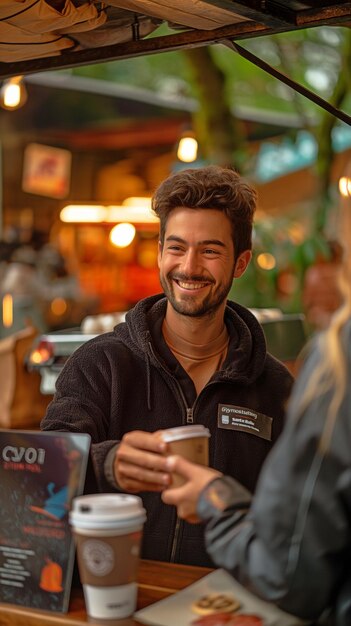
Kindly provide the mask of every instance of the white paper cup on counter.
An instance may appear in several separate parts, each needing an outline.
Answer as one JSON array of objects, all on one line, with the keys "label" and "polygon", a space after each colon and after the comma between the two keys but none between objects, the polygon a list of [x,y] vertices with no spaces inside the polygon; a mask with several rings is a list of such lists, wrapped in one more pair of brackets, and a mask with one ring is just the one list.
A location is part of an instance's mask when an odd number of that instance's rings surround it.
[{"label": "white paper cup on counter", "polygon": [[[189,425],[167,429],[161,431],[162,438],[168,445],[168,449],[167,456],[172,455],[179,455],[195,463],[208,466],[209,462],[209,444],[210,432],[205,426],[198,424],[193,425]],[[184,479],[175,473],[172,473],[172,485],[176,487],[184,484]]]},{"label": "white paper cup on counter", "polygon": [[89,621],[111,626],[120,619],[128,617],[136,611],[137,589],[137,573],[143,528],[146,517],[141,498],[126,494],[107,494],[82,495],[73,499],[72,507],[69,518],[76,545],[79,571],[84,593],[86,608]]}]

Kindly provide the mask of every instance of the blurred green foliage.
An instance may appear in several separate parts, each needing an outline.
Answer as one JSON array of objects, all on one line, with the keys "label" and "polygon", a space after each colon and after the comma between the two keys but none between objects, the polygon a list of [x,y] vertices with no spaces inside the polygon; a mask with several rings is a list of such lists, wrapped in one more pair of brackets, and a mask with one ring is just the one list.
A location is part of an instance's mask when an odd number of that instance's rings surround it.
[{"label": "blurred green foliage", "polygon": [[[302,219],[298,220],[294,217],[285,216],[283,217],[267,218],[256,222],[254,228],[252,260],[243,276],[238,279],[234,279],[233,284],[229,297],[249,307],[264,308],[275,306],[288,314],[303,311],[302,296],[303,281],[306,269],[317,261],[329,259],[331,255],[330,246],[324,235],[319,232],[311,230],[311,220]],[[271,269],[265,268],[264,264],[260,259],[266,254],[274,265]]]},{"label": "blurred green foliage", "polygon": [[[342,50],[350,30],[346,28],[328,26],[244,40],[240,43],[258,56],[311,89],[315,89],[322,97],[328,98],[335,84],[341,64]],[[242,105],[263,109],[305,114],[312,123],[321,111],[318,107],[231,50],[222,45],[210,45],[214,61],[226,74],[229,93],[233,107]],[[80,75],[84,75],[153,90],[162,94],[196,97],[196,89],[189,66],[184,55],[181,51],[153,54],[134,58],[78,67],[67,70]],[[151,36],[163,35],[172,32],[163,24]],[[303,125],[307,119],[302,119]]]},{"label": "blurred green foliage", "polygon": [[[320,182],[314,205],[309,205],[306,215],[266,218],[256,223],[253,258],[243,277],[234,281],[231,293],[232,298],[252,307],[278,306],[286,312],[301,311],[301,289],[306,268],[321,257],[328,258],[329,252],[326,227],[330,213],[335,205],[335,199],[329,196],[331,167],[333,158],[331,139],[335,120],[316,105],[222,45],[214,45],[209,48],[212,61],[226,75],[222,94],[213,96],[226,98],[233,116],[242,108],[289,114],[295,117],[295,125],[286,131],[293,141],[299,128],[313,133],[317,139],[319,151],[315,170]],[[351,29],[326,26],[276,35],[259,37],[239,42],[256,55],[329,101],[334,98],[335,105],[351,112],[351,81],[349,60],[351,55]],[[171,52],[85,67],[75,68],[72,72],[152,90],[157,93],[175,98],[188,97],[196,99],[199,90],[184,52]],[[253,172],[253,156],[238,145],[239,162],[247,159],[242,171]],[[259,254],[271,253],[276,265],[270,269],[263,269],[259,262]],[[151,35],[167,34],[167,27],[163,26]],[[206,82],[206,70],[202,78]]]}]

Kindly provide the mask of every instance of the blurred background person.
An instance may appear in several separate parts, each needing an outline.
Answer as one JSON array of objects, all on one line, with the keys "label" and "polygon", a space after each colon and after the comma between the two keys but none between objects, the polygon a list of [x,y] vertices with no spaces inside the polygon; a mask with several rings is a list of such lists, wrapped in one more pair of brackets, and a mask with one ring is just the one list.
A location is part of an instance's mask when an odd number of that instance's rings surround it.
[{"label": "blurred background person", "polygon": [[15,249],[17,245],[6,241],[1,239],[0,244],[0,288],[1,290],[3,278],[6,272],[8,264]]},{"label": "blurred background person", "polygon": [[46,243],[38,252],[37,263],[37,269],[40,280],[46,291],[45,320],[46,326],[51,330],[56,330],[79,325],[85,314],[91,311],[89,307],[90,303],[82,293],[76,273],[70,271],[67,265],[66,260],[55,246],[50,243]]},{"label": "blurred background person", "polygon": [[13,322],[7,329],[3,328],[3,335],[10,334],[22,329],[29,325],[33,325],[38,331],[44,331],[46,327],[44,317],[44,307],[47,295],[47,289],[40,279],[37,267],[37,252],[29,245],[19,245],[12,254],[4,270],[1,283],[1,295],[2,299],[7,295],[12,295],[13,317]]},{"label": "blurred background person", "polygon": [[338,280],[339,271],[342,260],[342,246],[336,241],[329,241],[330,257],[319,259],[306,270],[303,285],[302,298],[303,308],[310,331],[313,332],[325,329],[329,325],[332,315],[337,310],[340,305],[342,300]]}]

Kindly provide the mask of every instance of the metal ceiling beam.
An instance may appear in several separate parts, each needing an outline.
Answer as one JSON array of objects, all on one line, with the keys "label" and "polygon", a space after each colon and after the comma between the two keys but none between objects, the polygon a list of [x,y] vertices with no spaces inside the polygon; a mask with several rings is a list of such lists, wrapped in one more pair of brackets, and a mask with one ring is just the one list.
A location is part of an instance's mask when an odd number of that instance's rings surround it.
[{"label": "metal ceiling beam", "polygon": [[[328,2],[326,7],[321,2],[316,2],[316,6],[311,6],[311,2],[303,3],[291,1],[291,2],[275,0],[266,0],[265,5],[265,10],[274,17],[278,17],[290,23],[294,23],[298,27],[308,27],[318,20],[320,24],[327,23],[331,20],[342,21],[346,19],[350,19],[351,9],[351,2],[337,2],[332,5]],[[305,8],[295,8],[300,4],[305,4]]]},{"label": "metal ceiling beam", "polygon": [[351,126],[351,116],[333,106],[333,105],[299,83],[298,83],[264,61],[246,49],[232,41],[224,40],[222,43],[269,74],[285,84],[292,89],[307,98],[318,106],[347,124]]},{"label": "metal ceiling beam", "polygon": [[291,22],[295,24],[295,20],[287,20],[280,15],[272,14],[266,10],[266,3],[262,1],[251,0],[251,2],[244,2],[229,0],[204,0],[207,4],[233,12],[234,15],[239,15],[244,18],[249,19],[262,24],[270,28],[276,28],[287,27]]},{"label": "metal ceiling beam", "polygon": [[273,29],[291,25],[298,27],[313,25],[317,20],[321,25],[332,20],[344,21],[346,19],[350,19],[351,9],[351,2],[339,2],[333,3],[321,0],[304,2],[293,0],[265,0],[257,1],[253,0],[246,2],[230,0],[203,0],[208,4],[228,10],[233,12],[234,15],[240,15],[245,18],[253,20]]},{"label": "metal ceiling beam", "polygon": [[[258,15],[259,21],[249,19],[227,26],[212,30],[200,30],[196,29],[180,31],[173,34],[153,37],[124,43],[69,52],[65,51],[59,56],[40,58],[10,63],[0,63],[0,80],[13,76],[31,74],[51,70],[68,68],[118,60],[165,52],[176,51],[188,48],[214,44],[227,39],[231,41],[245,39],[306,28],[317,27],[325,24],[341,26],[343,22],[351,21],[351,2],[338,3],[332,7],[328,6],[297,11],[296,6],[302,6],[301,2],[290,1],[285,0],[284,4],[275,0],[266,0],[262,2],[251,0],[251,2],[230,2],[235,11],[246,16]],[[218,5],[218,1],[226,4],[231,0],[207,0],[207,2]],[[273,23],[272,18],[281,17]],[[283,21],[292,19],[294,15],[294,21]],[[291,5],[291,9],[287,9],[287,5]],[[286,12],[282,12],[284,5]]]},{"label": "metal ceiling beam", "polygon": [[23,75],[57,69],[61,69],[142,56],[164,52],[176,51],[191,47],[197,47],[212,44],[223,38],[232,38],[239,39],[251,37],[260,34],[269,34],[274,31],[261,24],[251,21],[246,21],[240,23],[212,30],[189,30],[178,32],[174,34],[155,37],[125,43],[69,52],[65,52],[58,56],[34,59],[11,63],[0,63],[0,79],[18,75]]}]

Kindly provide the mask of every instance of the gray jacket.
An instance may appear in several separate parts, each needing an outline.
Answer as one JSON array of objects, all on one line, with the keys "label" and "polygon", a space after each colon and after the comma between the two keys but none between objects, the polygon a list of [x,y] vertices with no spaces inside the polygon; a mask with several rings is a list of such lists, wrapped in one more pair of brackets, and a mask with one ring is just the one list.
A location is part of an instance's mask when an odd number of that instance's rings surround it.
[{"label": "gray jacket", "polygon": [[[329,396],[321,391],[301,416],[297,418],[297,404],[320,357],[317,345],[310,354],[294,388],[289,408],[287,424],[277,444],[270,453],[263,467],[251,508],[251,494],[232,478],[217,479],[207,487],[200,498],[198,509],[201,518],[207,521],[206,534],[207,549],[215,563],[231,572],[239,581],[264,599],[274,602],[284,610],[303,618],[315,620],[328,613],[328,623],[339,626],[350,626],[351,622],[351,423],[350,415],[351,399],[350,384],[337,416],[328,452],[322,454],[317,447],[325,423]],[[351,343],[351,322],[345,332],[344,345],[348,346],[348,359],[347,368],[350,373]],[[221,512],[213,503],[222,500]]]}]

